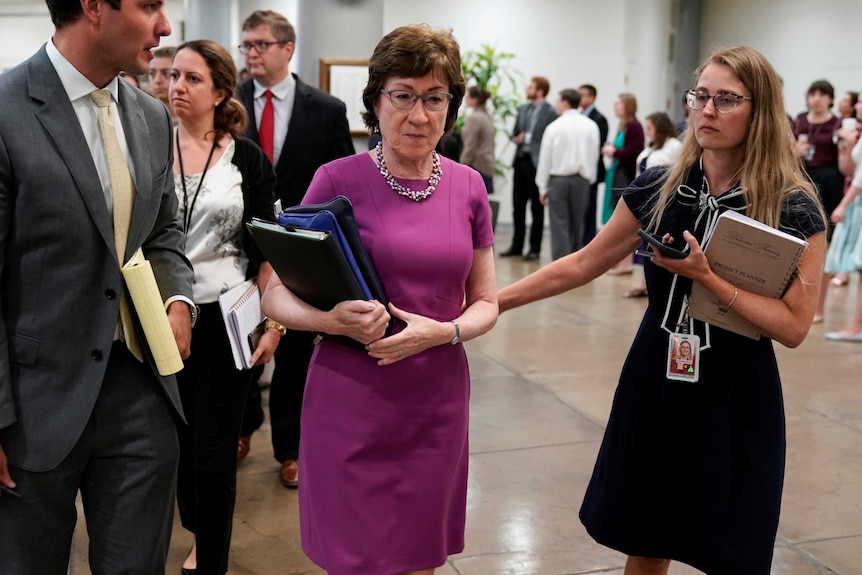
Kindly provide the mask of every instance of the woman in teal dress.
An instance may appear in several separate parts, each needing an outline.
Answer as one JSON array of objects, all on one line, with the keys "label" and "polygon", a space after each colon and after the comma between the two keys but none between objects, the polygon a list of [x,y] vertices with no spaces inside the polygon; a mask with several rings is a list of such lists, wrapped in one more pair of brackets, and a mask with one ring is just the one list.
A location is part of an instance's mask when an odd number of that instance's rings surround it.
[{"label": "woman in teal dress", "polygon": [[[836,209],[832,212],[831,217],[836,226],[827,254],[825,272],[831,274],[859,272],[862,278],[862,140],[856,133],[857,139],[850,155],[852,161],[855,165],[852,181]],[[839,331],[826,333],[825,336],[828,340],[862,342],[862,280],[860,282],[857,292],[855,311],[847,328]],[[862,95],[855,106],[858,115],[862,117]]]}]

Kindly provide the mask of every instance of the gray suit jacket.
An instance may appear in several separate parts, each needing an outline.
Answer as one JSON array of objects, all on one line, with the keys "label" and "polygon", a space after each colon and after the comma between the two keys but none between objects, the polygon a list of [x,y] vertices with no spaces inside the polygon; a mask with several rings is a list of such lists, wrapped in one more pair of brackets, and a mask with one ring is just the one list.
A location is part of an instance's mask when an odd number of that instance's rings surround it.
[{"label": "gray suit jacket", "polygon": [[[30,471],[46,471],[58,465],[78,440],[93,410],[103,380],[119,314],[119,293],[124,287],[118,267],[112,225],[97,172],[75,112],[44,48],[29,60],[0,77],[0,239],[0,442],[12,465]],[[184,237],[176,215],[177,201],[173,184],[171,121],[165,106],[124,82],[120,82],[119,109],[135,170],[135,199],[125,261],[141,246],[152,265],[164,300],[174,294],[191,298],[192,269],[184,254]],[[181,417],[182,412],[175,377],[159,377],[146,349],[155,379]]]},{"label": "gray suit jacket", "polygon": [[[536,112],[537,116],[533,129],[529,151],[534,166],[538,166],[539,154],[542,137],[547,126],[557,118],[555,108],[545,101],[541,104]],[[512,134],[514,136],[527,130],[528,124],[527,111],[534,104],[528,103],[519,107],[514,128]]]}]

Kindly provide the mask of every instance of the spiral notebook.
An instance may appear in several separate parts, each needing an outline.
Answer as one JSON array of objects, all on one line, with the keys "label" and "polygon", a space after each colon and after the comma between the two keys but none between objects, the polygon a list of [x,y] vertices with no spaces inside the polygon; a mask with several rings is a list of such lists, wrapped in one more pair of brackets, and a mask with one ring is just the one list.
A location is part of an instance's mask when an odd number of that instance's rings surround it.
[{"label": "spiral notebook", "polygon": [[[776,298],[782,297],[795,273],[799,262],[808,246],[808,242],[733,211],[725,211],[718,219],[715,229],[704,252],[714,272],[738,288],[759,295]],[[758,339],[762,336],[757,329],[733,310],[728,308],[713,294],[698,282],[693,282],[689,303],[689,316],[753,339]]]},{"label": "spiral notebook", "polygon": [[219,304],[230,342],[236,369],[240,370],[254,367],[250,360],[254,350],[251,349],[249,336],[263,319],[260,303],[260,294],[257,283],[253,279],[249,279],[219,296]]}]

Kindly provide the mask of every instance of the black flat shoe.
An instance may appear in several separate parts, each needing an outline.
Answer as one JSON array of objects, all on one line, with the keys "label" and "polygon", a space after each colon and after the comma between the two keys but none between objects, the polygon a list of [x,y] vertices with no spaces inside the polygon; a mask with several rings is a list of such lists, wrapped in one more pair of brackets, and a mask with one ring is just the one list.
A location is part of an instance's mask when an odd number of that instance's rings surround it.
[{"label": "black flat shoe", "polygon": [[181,568],[181,575],[196,575],[196,569],[193,569]]},{"label": "black flat shoe", "polygon": [[537,260],[540,258],[540,254],[537,252],[530,252],[523,256],[524,261],[532,261]]},{"label": "black flat shoe", "polygon": [[522,254],[521,250],[516,250],[512,248],[507,249],[509,250],[504,251],[499,254],[500,257],[504,257],[521,256]]}]

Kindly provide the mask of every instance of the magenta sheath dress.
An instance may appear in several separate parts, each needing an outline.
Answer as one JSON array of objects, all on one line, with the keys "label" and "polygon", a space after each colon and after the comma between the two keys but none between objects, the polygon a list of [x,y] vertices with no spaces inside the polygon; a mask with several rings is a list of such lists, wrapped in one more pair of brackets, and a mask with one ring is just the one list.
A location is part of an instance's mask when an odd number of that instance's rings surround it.
[{"label": "magenta sheath dress", "polygon": [[[331,575],[388,575],[443,565],[448,555],[463,551],[467,484],[470,381],[464,346],[442,345],[382,368],[367,353],[325,340],[316,347],[309,369],[301,422],[299,498],[302,546],[308,556]],[[481,176],[473,170],[441,157],[443,176],[434,194],[420,203],[396,194],[381,176],[373,159],[365,153],[331,162],[319,169],[302,203],[320,203],[342,194],[351,200],[360,233],[390,301],[400,309],[446,322],[459,316],[474,249],[493,245],[489,204]],[[402,185],[424,190],[428,181],[404,181]]]}]

